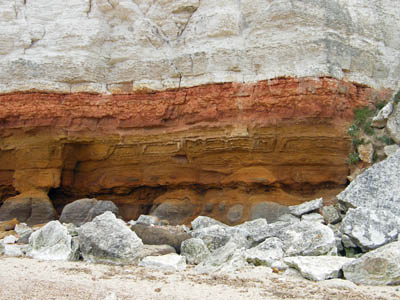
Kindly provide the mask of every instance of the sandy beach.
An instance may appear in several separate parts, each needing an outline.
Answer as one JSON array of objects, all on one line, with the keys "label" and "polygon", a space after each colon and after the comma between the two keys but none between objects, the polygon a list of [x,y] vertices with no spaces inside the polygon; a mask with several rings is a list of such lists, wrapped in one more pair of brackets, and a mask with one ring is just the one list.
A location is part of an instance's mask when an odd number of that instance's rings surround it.
[{"label": "sandy beach", "polygon": [[229,274],[210,275],[198,274],[190,266],[184,272],[167,273],[135,266],[117,266],[93,264],[82,262],[48,261],[40,261],[28,258],[3,257],[0,260],[0,300],[26,300],[99,299],[103,300],[128,299],[144,299],[148,300],[169,299],[183,300],[190,299],[217,299],[221,300],[246,299],[308,299],[340,300],[351,299],[357,300],[390,299],[400,299],[400,292],[397,287],[381,287],[361,286],[345,287],[349,284],[338,279],[316,283],[299,278],[272,273],[269,268],[259,267],[251,267]]}]

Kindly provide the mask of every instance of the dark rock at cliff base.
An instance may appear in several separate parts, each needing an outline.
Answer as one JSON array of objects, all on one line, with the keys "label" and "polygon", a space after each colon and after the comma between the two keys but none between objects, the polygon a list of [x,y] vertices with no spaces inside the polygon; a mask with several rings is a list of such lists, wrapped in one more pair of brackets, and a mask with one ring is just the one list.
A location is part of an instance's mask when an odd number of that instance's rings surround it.
[{"label": "dark rock at cliff base", "polygon": [[143,242],[144,244],[153,245],[169,245],[175,248],[178,254],[180,253],[181,243],[185,240],[193,237],[182,230],[180,230],[175,227],[165,226],[161,227],[142,224],[137,224],[131,227],[131,228]]},{"label": "dark rock at cliff base", "polygon": [[93,220],[97,216],[102,214],[107,211],[111,211],[113,213],[118,216],[119,211],[117,206],[113,202],[86,198],[77,200],[65,206],[60,217],[60,222],[65,223],[72,223],[77,226],[80,226],[85,223]]},{"label": "dark rock at cliff base", "polygon": [[278,220],[279,217],[288,213],[289,211],[288,207],[274,202],[261,202],[256,204],[255,204],[251,207],[250,216],[249,220],[253,220],[261,218],[265,218],[266,219],[268,223],[272,223]]},{"label": "dark rock at cliff base", "polygon": [[28,223],[26,224],[30,225],[41,224],[46,223],[52,220],[56,219],[57,214],[51,202],[46,194],[41,192],[35,192],[29,193],[27,192],[8,199],[6,200],[0,208],[0,221],[9,220],[15,218],[20,222]]}]

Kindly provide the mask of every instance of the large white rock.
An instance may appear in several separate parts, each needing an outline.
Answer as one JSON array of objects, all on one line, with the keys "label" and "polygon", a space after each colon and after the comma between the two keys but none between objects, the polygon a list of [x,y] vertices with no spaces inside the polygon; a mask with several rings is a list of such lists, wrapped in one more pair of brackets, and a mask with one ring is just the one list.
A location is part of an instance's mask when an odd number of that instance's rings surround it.
[{"label": "large white rock", "polygon": [[273,237],[267,239],[263,242],[255,247],[252,248],[245,251],[245,257],[247,262],[256,266],[263,265],[269,267],[271,267],[273,263],[279,261],[283,258],[284,254],[283,247],[284,246],[282,242],[279,238]]},{"label": "large white rock", "polygon": [[69,234],[67,228],[58,221],[52,221],[30,235],[29,240],[29,248],[27,255],[40,260],[77,260],[79,257],[78,247]]},{"label": "large white rock", "polygon": [[379,247],[393,241],[397,238],[400,228],[400,218],[396,216],[389,211],[383,209],[379,210],[376,210],[360,207],[356,209],[349,209],[341,224],[341,232],[351,238],[352,241],[365,252]]},{"label": "large white rock", "polygon": [[199,273],[229,273],[235,271],[249,264],[246,262],[245,253],[245,249],[242,244],[237,242],[235,239],[231,239],[231,240],[222,247],[221,247],[216,250],[209,256],[194,268]]},{"label": "large white rock", "polygon": [[284,263],[293,268],[297,269],[301,273],[304,278],[315,281],[319,281],[334,278],[339,278],[341,275],[341,270],[344,264],[349,263],[354,259],[345,257],[333,256],[300,256],[298,257],[287,257],[283,259]]},{"label": "large white rock", "polygon": [[393,242],[365,254],[361,257],[348,264],[344,265],[343,269],[344,277],[349,280],[357,284],[374,285],[395,285],[400,284],[400,242]]},{"label": "large white rock", "polygon": [[333,230],[327,226],[316,222],[301,221],[286,228],[280,236],[280,238],[284,243],[285,256],[314,256],[337,253],[336,242]]},{"label": "large white rock", "polygon": [[100,0],[92,1],[70,0],[66,6],[63,0],[37,0],[33,1],[2,1],[0,7],[0,91],[4,93],[31,89],[64,92],[109,92],[123,83],[131,83],[132,88],[164,89],[218,82],[248,82],[286,76],[300,77],[309,76],[327,76],[357,82],[375,87],[385,87],[395,89],[399,87],[400,40],[397,31],[400,26],[400,5],[397,1],[385,0],[380,1],[358,0],[296,1],[284,0],[200,1],[196,0],[166,1],[150,1]]},{"label": "large white rock", "polygon": [[144,258],[143,259],[139,264],[139,266],[147,267],[148,268],[157,269],[163,271],[171,272],[172,271],[181,271],[185,269],[186,267],[186,262],[185,257],[179,255],[175,253],[171,253],[171,254],[162,255],[158,256],[148,256]]},{"label": "large white rock", "polygon": [[143,244],[140,238],[121,220],[116,218],[112,212],[108,211],[97,217],[91,222],[86,223],[79,228],[79,239],[80,249],[83,259],[86,261],[98,263],[125,264],[133,264],[137,263],[140,257]]},{"label": "large white rock", "polygon": [[400,149],[397,152],[384,160],[373,165],[367,169],[348,185],[344,191],[337,195],[338,199],[347,206],[355,208],[360,207],[364,207],[373,210],[378,210],[385,209],[400,217]]}]

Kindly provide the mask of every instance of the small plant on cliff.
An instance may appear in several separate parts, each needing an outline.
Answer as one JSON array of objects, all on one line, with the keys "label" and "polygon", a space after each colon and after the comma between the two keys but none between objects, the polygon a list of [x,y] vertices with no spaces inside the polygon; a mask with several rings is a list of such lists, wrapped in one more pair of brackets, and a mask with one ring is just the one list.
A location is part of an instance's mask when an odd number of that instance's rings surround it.
[{"label": "small plant on cliff", "polygon": [[353,165],[359,162],[360,160],[359,154],[357,152],[353,152],[352,154],[351,152],[348,158],[348,163],[352,165]]}]

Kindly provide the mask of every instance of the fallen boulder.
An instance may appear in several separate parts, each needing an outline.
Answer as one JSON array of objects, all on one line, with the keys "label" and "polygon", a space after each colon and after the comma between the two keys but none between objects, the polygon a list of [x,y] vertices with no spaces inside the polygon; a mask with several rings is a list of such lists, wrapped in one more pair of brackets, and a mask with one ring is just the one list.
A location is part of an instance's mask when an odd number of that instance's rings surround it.
[{"label": "fallen boulder", "polygon": [[33,233],[33,229],[28,226],[28,225],[24,223],[20,223],[15,226],[15,231],[17,234],[19,238],[18,239],[18,243],[22,243],[25,244],[29,243],[29,238],[32,233]]},{"label": "fallen boulder", "polygon": [[216,250],[199,264],[194,269],[199,273],[228,273],[240,269],[248,264],[245,258],[245,249],[242,244],[233,238],[223,246]]},{"label": "fallen boulder", "polygon": [[260,266],[261,265],[265,266],[270,267],[274,262],[279,261],[284,257],[283,244],[279,238],[273,237],[267,239],[263,242],[257,246],[249,249],[245,251],[244,255],[247,262],[256,266]]},{"label": "fallen boulder", "polygon": [[143,245],[142,241],[137,236],[122,220],[116,218],[116,217],[112,212],[108,211],[96,217],[93,221],[86,223],[79,228],[79,239],[80,249],[83,259],[90,262],[99,263],[124,264],[136,264],[140,257]]},{"label": "fallen boulder", "polygon": [[7,199],[0,208],[0,221],[10,220],[16,218],[19,222],[23,222],[29,225],[41,224],[46,223],[57,218],[57,214],[53,206],[46,193],[38,191],[33,192],[25,193]]},{"label": "fallen boulder", "polygon": [[349,209],[342,222],[341,229],[340,227],[341,232],[351,238],[355,245],[362,249],[365,252],[379,247],[395,240],[398,235],[400,227],[400,219],[389,211],[383,209],[379,210],[374,210],[362,207],[354,209]]},{"label": "fallen boulder", "polygon": [[295,216],[300,217],[304,214],[312,212],[322,207],[323,202],[323,198],[320,198],[310,201],[294,206],[289,206],[288,208],[290,213],[294,215]]},{"label": "fallen boulder", "polygon": [[279,236],[284,245],[285,256],[316,256],[336,253],[336,243],[334,233],[328,226],[315,222],[300,221],[302,222],[291,225],[283,230],[282,234]]},{"label": "fallen boulder", "polygon": [[79,259],[79,255],[78,246],[74,243],[65,226],[64,226],[58,221],[52,221],[30,235],[29,240],[29,249],[27,255],[40,260],[75,260]]},{"label": "fallen boulder", "polygon": [[192,238],[184,241],[183,242],[181,246],[181,255],[185,257],[186,257],[186,261],[188,264],[192,264],[196,265],[198,264],[208,257],[211,253],[203,241],[203,240],[196,238]]},{"label": "fallen boulder", "polygon": [[344,191],[337,195],[337,197],[342,203],[351,208],[364,207],[373,210],[378,210],[383,209],[388,210],[400,218],[400,149],[398,151],[384,160],[373,165],[367,169],[354,180],[347,187]]},{"label": "fallen boulder", "polygon": [[110,211],[118,216],[119,211],[117,206],[113,202],[94,199],[84,198],[86,199],[80,199],[66,205],[63,209],[59,220],[63,223],[71,223],[77,226],[81,226],[83,224],[92,220],[97,216],[102,214],[106,211]]},{"label": "fallen boulder", "polygon": [[341,271],[343,266],[347,263],[351,262],[353,259],[345,257],[333,256],[300,256],[298,257],[287,257],[283,259],[283,262],[287,264],[290,267],[297,269],[301,273],[304,278],[315,281],[319,281],[333,278],[337,278],[341,277]]},{"label": "fallen boulder", "polygon": [[369,252],[347,264],[343,266],[344,277],[349,280],[357,284],[372,285],[395,285],[400,284],[400,242],[393,242],[384,246]]},{"label": "fallen boulder", "polygon": [[17,224],[19,224],[19,222],[15,217],[14,219],[0,222],[0,232],[9,231],[14,229]]},{"label": "fallen boulder", "polygon": [[191,235],[183,231],[182,227],[166,226],[153,226],[142,224],[138,224],[131,226],[131,230],[135,232],[137,236],[141,239],[144,244],[153,245],[169,245],[175,248],[177,253],[180,253],[181,249],[181,245],[184,240],[191,238]]},{"label": "fallen boulder", "polygon": [[205,216],[197,216],[191,223],[191,225],[193,230],[197,230],[209,227],[213,225],[226,226],[228,225],[224,224],[221,222],[209,217]]}]

